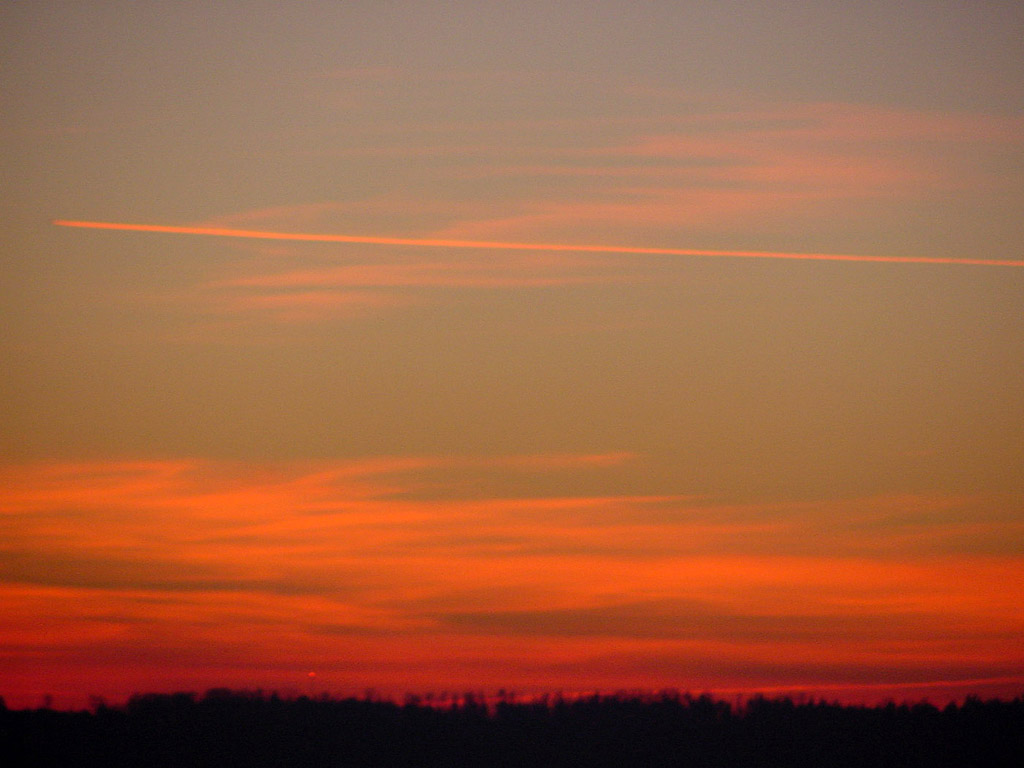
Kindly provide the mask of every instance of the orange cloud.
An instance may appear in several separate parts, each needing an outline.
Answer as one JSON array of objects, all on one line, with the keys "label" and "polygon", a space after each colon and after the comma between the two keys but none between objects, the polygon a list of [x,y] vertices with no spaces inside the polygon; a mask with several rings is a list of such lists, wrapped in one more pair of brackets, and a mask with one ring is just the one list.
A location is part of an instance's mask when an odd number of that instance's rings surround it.
[{"label": "orange cloud", "polygon": [[[276,321],[299,323],[323,319],[327,317],[350,317],[363,316],[370,311],[405,305],[411,302],[401,297],[378,292],[326,290],[304,290],[279,293],[268,293],[237,295],[222,297],[214,304],[215,311],[225,314],[234,314],[256,312],[273,317]],[[245,285],[244,280],[229,282],[235,285]]]},{"label": "orange cloud", "polygon": [[[394,694],[447,687],[514,687],[521,690],[651,687],[746,689],[807,685],[822,689],[902,683],[929,686],[979,678],[1024,681],[1018,650],[1024,626],[1018,609],[1024,562],[1012,547],[972,549],[972,532],[956,528],[963,508],[1005,542],[1019,540],[1020,527],[985,499],[912,496],[794,504],[723,505],[683,495],[523,495],[531,479],[553,474],[581,486],[641,459],[624,454],[462,458],[420,457],[257,465],[199,460],[28,464],[0,467],[0,598],[5,608],[0,630],[0,667],[9,704],[64,690],[121,695],[137,689],[221,685],[284,687],[313,668],[322,684],[350,694],[369,686]],[[886,539],[909,528],[919,533],[914,546],[891,547]]]},{"label": "orange cloud", "polygon": [[219,228],[63,220],[55,220],[53,224],[65,227],[255,239],[404,246],[416,247],[491,250],[609,253],[663,256],[693,256],[870,262],[944,264],[995,266],[1024,266],[1024,261],[995,259],[974,259],[816,253],[794,253],[752,250],[687,249],[600,245],[525,243],[513,242],[460,240],[437,238],[407,238],[329,234],[276,232]]},{"label": "orange cloud", "polygon": [[497,176],[541,179],[553,176],[586,179],[586,185],[577,185],[570,200],[541,193],[515,207],[511,215],[464,216],[438,232],[449,237],[543,237],[548,233],[599,227],[630,231],[642,226],[678,231],[680,226],[696,229],[741,225],[746,231],[780,219],[860,216],[858,206],[881,201],[906,203],[955,194],[996,193],[1006,187],[1006,176],[993,169],[992,159],[1024,140],[1024,120],[990,115],[897,110],[842,103],[811,103],[768,109],[738,110],[702,110],[634,126],[634,133],[616,144],[575,147],[515,161],[503,156],[465,170],[478,179]]},{"label": "orange cloud", "polygon": [[[229,279],[215,283],[211,287],[225,287],[271,289],[324,288],[388,288],[411,287],[440,288],[482,288],[547,287],[571,284],[602,282],[626,279],[623,275],[609,272],[599,264],[586,265],[577,259],[531,257],[524,258],[451,262],[422,262],[395,264],[350,265],[318,270],[304,270]],[[269,306],[277,302],[287,303],[294,297],[322,298],[326,304],[333,296],[357,298],[365,294],[355,292],[338,294],[326,291],[303,292],[239,297],[245,305],[255,304],[263,298]]]}]

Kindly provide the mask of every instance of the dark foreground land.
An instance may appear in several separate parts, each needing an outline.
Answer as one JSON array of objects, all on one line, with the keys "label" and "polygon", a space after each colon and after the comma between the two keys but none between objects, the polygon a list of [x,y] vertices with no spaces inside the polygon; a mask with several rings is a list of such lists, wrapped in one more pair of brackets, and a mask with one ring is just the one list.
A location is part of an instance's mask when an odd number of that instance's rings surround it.
[{"label": "dark foreground land", "polygon": [[650,766],[743,768],[749,766],[817,767],[1024,766],[1024,699],[984,701],[973,699],[940,709],[928,704],[857,707],[757,698],[737,707],[702,695],[618,696],[519,702],[507,698],[486,705],[470,696],[447,702],[397,704],[371,699],[282,699],[274,695],[214,690],[201,697],[189,694],[135,696],[122,707],[99,706],[90,711],[62,712],[45,709],[10,711],[0,705],[0,762],[14,766]]}]

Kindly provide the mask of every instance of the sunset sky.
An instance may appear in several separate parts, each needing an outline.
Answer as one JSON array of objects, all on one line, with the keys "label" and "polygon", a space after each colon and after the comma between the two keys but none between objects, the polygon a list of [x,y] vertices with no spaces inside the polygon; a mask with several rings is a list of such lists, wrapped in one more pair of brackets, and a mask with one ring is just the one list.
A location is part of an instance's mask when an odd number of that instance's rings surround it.
[{"label": "sunset sky", "polygon": [[41,2],[0,4],[0,229],[0,692],[9,706],[82,706],[90,697],[228,686],[300,693],[653,690],[801,693],[850,701],[1021,695],[1024,673],[1024,5],[1011,2],[253,2]]}]

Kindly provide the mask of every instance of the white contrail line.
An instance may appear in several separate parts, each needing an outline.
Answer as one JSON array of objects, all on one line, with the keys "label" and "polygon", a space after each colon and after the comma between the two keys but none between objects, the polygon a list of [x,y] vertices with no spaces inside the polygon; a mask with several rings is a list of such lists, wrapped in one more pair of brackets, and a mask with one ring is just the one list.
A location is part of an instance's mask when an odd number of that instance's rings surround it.
[{"label": "white contrail line", "polygon": [[391,245],[414,247],[434,247],[503,250],[633,254],[647,255],[839,261],[1024,267],[1024,261],[997,259],[974,259],[943,257],[880,256],[847,254],[783,252],[752,250],[726,250],[663,248],[626,246],[532,243],[425,238],[402,238],[396,237],[262,231],[212,227],[198,227],[69,220],[53,220],[55,226],[95,229],[256,239],[335,243]]}]

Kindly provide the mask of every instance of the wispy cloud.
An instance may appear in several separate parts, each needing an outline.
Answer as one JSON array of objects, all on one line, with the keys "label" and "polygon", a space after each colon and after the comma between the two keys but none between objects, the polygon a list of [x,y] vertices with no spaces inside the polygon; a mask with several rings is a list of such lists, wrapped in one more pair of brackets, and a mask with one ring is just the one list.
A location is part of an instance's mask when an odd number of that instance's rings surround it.
[{"label": "wispy cloud", "polygon": [[869,262],[942,264],[954,264],[984,266],[1024,266],[1024,261],[996,259],[979,259],[819,253],[795,253],[774,251],[647,247],[647,246],[558,243],[535,243],[463,240],[443,238],[411,238],[369,235],[284,232],[110,222],[55,220],[54,225],[67,227],[252,239],[347,244],[363,244],[431,248],[626,254],[657,256],[692,256]]},{"label": "wispy cloud", "polygon": [[[0,501],[4,539],[0,584],[6,610],[2,636],[8,661],[28,670],[41,659],[73,656],[98,666],[132,644],[134,664],[151,672],[172,660],[182,676],[212,662],[187,650],[199,643],[222,648],[224,663],[239,670],[316,667],[348,669],[342,659],[390,660],[396,670],[417,670],[413,679],[376,671],[368,684],[416,687],[418,680],[465,674],[483,686],[478,670],[489,662],[550,687],[561,664],[594,669],[593,682],[642,685],[654,672],[636,662],[644,653],[676,658],[661,670],[662,681],[686,654],[701,653],[709,669],[734,670],[722,680],[783,684],[801,680],[872,681],[872,666],[883,662],[905,676],[991,675],[1014,668],[1022,626],[1014,592],[1004,586],[1021,578],[1024,563],[1012,547],[971,549],[975,529],[956,522],[961,510],[1005,542],[1019,541],[1020,525],[982,498],[905,496],[794,504],[727,505],[683,495],[521,495],[508,492],[522,476],[545,474],[584,485],[638,460],[625,453],[464,458],[422,457],[257,465],[199,460],[52,463],[5,466]],[[427,636],[448,650],[428,662],[418,650]],[[894,548],[886,541],[909,533],[917,539]],[[768,655],[782,664],[773,673],[762,661]]]},{"label": "wispy cloud", "polygon": [[[263,322],[286,324],[356,319],[439,300],[443,290],[529,290],[613,282],[643,282],[652,276],[638,257],[801,259],[861,262],[1022,266],[1016,254],[930,253],[935,238],[922,229],[922,247],[904,253],[800,252],[786,245],[793,232],[848,232],[871,211],[916,210],[930,203],[970,205],[1018,193],[1019,182],[1000,159],[1019,157],[1024,120],[991,114],[900,109],[840,102],[755,105],[746,98],[677,98],[677,109],[592,124],[599,116],[556,116],[545,121],[511,116],[453,117],[449,123],[404,125],[402,135],[381,134],[336,150],[326,141],[316,150],[368,155],[459,156],[459,163],[424,164],[422,182],[429,193],[415,194],[412,187],[348,200],[321,200],[235,211],[182,226],[61,220],[61,226],[228,238],[253,258],[197,286],[188,307],[209,315],[203,323],[230,327]],[[373,68],[334,72],[322,81],[370,87],[404,81],[411,73]],[[778,248],[703,248],[721,242],[778,243]],[[491,84],[516,73],[489,73],[478,79]],[[475,192],[454,196],[461,187]]]},{"label": "wispy cloud", "polygon": [[990,160],[1018,146],[1024,138],[1024,120],[993,115],[900,110],[845,103],[800,103],[752,110],[698,110],[654,125],[640,126],[622,143],[563,149],[546,157],[499,159],[477,165],[466,173],[520,178],[577,177],[588,180],[587,188],[575,188],[574,200],[542,195],[525,202],[519,211],[486,219],[465,219],[439,231],[449,237],[539,237],[580,226],[656,227],[675,231],[682,225],[697,231],[741,223],[748,229],[779,218],[855,215],[857,203],[927,200],[938,195],[996,193],[1007,185],[1005,176],[994,170]]},{"label": "wispy cloud", "polygon": [[[210,311],[223,316],[258,315],[282,323],[301,323],[331,319],[357,317],[409,304],[409,300],[396,295],[381,292],[334,290],[319,288],[327,283],[306,282],[314,289],[296,290],[282,292],[233,294],[229,295],[219,294],[210,302]],[[245,279],[218,284],[214,287],[222,287],[226,285],[246,285]],[[263,287],[274,283],[258,283]]]},{"label": "wispy cloud", "polygon": [[[651,247],[647,246],[403,237],[85,221],[59,220],[54,224],[72,228],[206,237],[250,243],[270,244],[278,252],[265,252],[231,268],[234,275],[211,280],[163,300],[185,306],[199,327],[175,337],[190,342],[239,337],[238,329],[261,324],[263,342],[274,340],[265,327],[269,323],[279,332],[304,324],[366,318],[412,305],[453,299],[451,292],[526,290],[544,290],[614,283],[640,283],[654,279],[657,260],[679,258],[726,258],[892,264],[912,264],[1003,267],[1023,267],[1024,261],[1006,259],[879,255]],[[596,222],[631,216],[631,202],[569,205],[552,211],[499,220],[477,220],[472,226],[516,230],[565,216],[578,221],[590,217]],[[646,205],[647,214],[670,217],[674,208],[668,204]],[[320,216],[320,207],[285,211],[284,216]],[[310,258],[322,265],[316,268],[287,268],[290,262],[306,263]],[[742,208],[748,193],[725,192]],[[301,249],[326,247],[337,250],[306,253]],[[356,258],[359,263],[331,264]],[[259,216],[281,215],[275,210]]]}]

